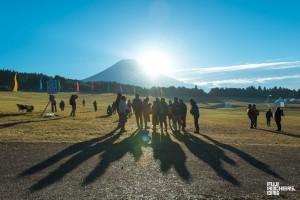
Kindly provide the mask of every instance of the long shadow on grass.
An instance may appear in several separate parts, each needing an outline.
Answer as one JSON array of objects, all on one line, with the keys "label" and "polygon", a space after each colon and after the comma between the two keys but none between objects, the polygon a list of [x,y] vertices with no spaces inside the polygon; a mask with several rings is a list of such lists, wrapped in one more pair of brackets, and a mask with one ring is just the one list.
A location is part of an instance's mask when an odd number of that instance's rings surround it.
[{"label": "long shadow on grass", "polygon": [[234,153],[245,161],[252,165],[254,167],[276,178],[283,180],[283,178],[278,174],[272,170],[271,170],[269,166],[261,161],[258,160],[252,156],[234,147],[227,144],[222,143],[213,139],[206,135],[201,134],[203,137],[209,140],[215,144],[217,146],[232,152]]},{"label": "long shadow on grass", "polygon": [[114,135],[115,130],[110,133],[100,138],[93,139],[89,141],[73,145],[72,146],[41,163],[27,170],[20,175],[27,175],[35,173],[52,165],[65,157],[69,155],[75,154],[75,155],[62,164],[55,170],[51,172],[45,177],[40,180],[29,189],[33,192],[40,190],[62,179],[66,175],[75,169],[80,165],[95,155],[99,154],[106,150],[120,137],[121,133]]},{"label": "long shadow on grass", "polygon": [[61,118],[56,118],[49,120],[40,120],[32,121],[34,120],[24,121],[15,122],[3,124],[0,125],[0,129],[8,128],[19,124],[25,124],[30,123],[41,122],[55,120],[59,120],[67,117],[59,117]]},{"label": "long shadow on grass", "polygon": [[164,133],[159,134],[155,131],[152,135],[152,141],[151,146],[153,149],[154,159],[159,159],[161,163],[161,170],[164,174],[165,173],[173,166],[178,174],[183,180],[188,181],[190,180],[190,174],[185,164],[186,162],[186,156],[180,145],[172,140],[169,133],[164,134]]},{"label": "long shadow on grass", "polygon": [[264,129],[260,129],[262,128],[258,129],[259,130],[260,130],[273,133],[278,134],[289,136],[291,137],[300,138],[300,135],[299,135],[292,133],[285,132],[279,131],[275,131]]},{"label": "long shadow on grass", "polygon": [[210,144],[191,134],[187,132],[183,134],[177,132],[173,132],[174,137],[185,144],[189,151],[201,160],[208,164],[217,174],[217,175],[234,185],[239,186],[240,184],[238,180],[222,167],[222,160],[231,165],[236,165],[236,162],[229,157],[225,155],[224,151],[215,145]]}]

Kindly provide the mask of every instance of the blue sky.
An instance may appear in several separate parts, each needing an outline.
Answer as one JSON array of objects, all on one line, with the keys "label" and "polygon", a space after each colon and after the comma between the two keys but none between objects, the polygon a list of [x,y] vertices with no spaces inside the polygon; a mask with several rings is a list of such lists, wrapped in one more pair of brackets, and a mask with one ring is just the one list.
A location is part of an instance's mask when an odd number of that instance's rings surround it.
[{"label": "blue sky", "polygon": [[83,79],[102,71],[122,59],[132,59],[137,58],[150,49],[162,51],[168,58],[170,63],[169,74],[178,79],[205,87],[246,87],[251,85],[271,87],[278,86],[299,89],[300,81],[300,1],[294,0],[166,0],[74,0],[32,0],[22,1],[10,0],[0,2],[0,68],[28,72],[35,72],[50,75],[58,75],[75,79]]}]

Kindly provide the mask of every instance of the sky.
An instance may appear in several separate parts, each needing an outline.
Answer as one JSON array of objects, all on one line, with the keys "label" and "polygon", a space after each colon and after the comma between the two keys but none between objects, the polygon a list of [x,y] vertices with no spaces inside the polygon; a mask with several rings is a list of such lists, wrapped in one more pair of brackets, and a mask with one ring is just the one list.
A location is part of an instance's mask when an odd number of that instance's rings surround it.
[{"label": "sky", "polygon": [[41,73],[52,76],[57,75],[79,80],[87,78],[106,69],[122,59],[138,59],[152,52],[158,52],[168,63],[168,69],[163,71],[174,78],[206,88],[219,87],[247,87],[252,85],[270,87],[279,86],[294,89],[300,89],[300,1],[294,0],[126,0],[23,0],[0,1],[0,69],[8,69],[23,72],[32,72]]}]

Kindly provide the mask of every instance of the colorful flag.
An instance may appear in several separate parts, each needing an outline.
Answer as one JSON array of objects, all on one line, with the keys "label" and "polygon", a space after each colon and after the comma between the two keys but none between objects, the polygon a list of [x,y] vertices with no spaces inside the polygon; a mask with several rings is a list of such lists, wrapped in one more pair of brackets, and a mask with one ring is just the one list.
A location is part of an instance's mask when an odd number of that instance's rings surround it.
[{"label": "colorful flag", "polygon": [[79,84],[77,80],[76,87],[76,92],[79,92]]},{"label": "colorful flag", "polygon": [[107,88],[107,92],[110,92],[110,87],[108,82]]},{"label": "colorful flag", "polygon": [[40,80],[40,84],[39,91],[41,92],[43,89],[42,80],[42,76]]},{"label": "colorful flag", "polygon": [[91,90],[93,93],[94,91],[94,86],[92,81]]},{"label": "colorful flag", "polygon": [[121,84],[119,85],[120,89],[120,93],[122,94],[123,93],[122,89]]},{"label": "colorful flag", "polygon": [[58,92],[62,91],[61,90],[61,87],[60,80],[58,80]]},{"label": "colorful flag", "polygon": [[15,73],[14,80],[14,85],[13,92],[17,92],[18,90],[18,86],[17,77],[17,73]]}]

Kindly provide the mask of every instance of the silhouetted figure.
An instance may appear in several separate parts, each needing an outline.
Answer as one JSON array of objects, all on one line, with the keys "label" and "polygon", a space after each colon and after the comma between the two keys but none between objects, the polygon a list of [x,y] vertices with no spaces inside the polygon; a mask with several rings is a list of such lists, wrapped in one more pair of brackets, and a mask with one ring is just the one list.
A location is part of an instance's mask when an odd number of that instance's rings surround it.
[{"label": "silhouetted figure", "polygon": [[119,103],[119,107],[118,111],[119,109],[120,122],[120,126],[121,130],[120,131],[121,133],[126,132],[125,127],[125,125],[127,121],[127,116],[129,112],[129,109],[126,103],[126,97],[124,96],[123,95],[120,99]]},{"label": "silhouetted figure", "polygon": [[156,99],[153,103],[152,108],[152,122],[153,128],[152,128],[154,132],[156,131],[156,127],[159,123],[159,118],[158,113],[159,115],[158,111],[159,107],[159,100],[157,97]]},{"label": "silhouetted figure", "polygon": [[83,106],[84,108],[85,106],[85,104],[86,102],[84,98],[82,102]]},{"label": "silhouetted figure", "polygon": [[271,118],[273,118],[273,114],[270,108],[266,113],[267,125],[269,128],[270,126]]},{"label": "silhouetted figure", "polygon": [[107,115],[111,116],[113,113],[112,107],[109,105],[108,104],[107,111]]},{"label": "silhouetted figure", "polygon": [[49,99],[51,103],[51,111],[54,112],[52,113],[57,112],[56,102],[55,97],[53,94],[50,94],[49,97]]},{"label": "silhouetted figure", "polygon": [[281,116],[284,116],[283,112],[284,111],[279,108],[281,107],[278,107],[275,113],[275,115],[274,115],[277,127],[277,131],[281,131]]},{"label": "silhouetted figure", "polygon": [[117,113],[116,112],[116,109],[115,102],[113,102],[112,105],[113,114]]},{"label": "silhouetted figure", "polygon": [[255,111],[253,109],[251,104],[248,105],[247,113],[248,117],[250,120],[250,127],[251,129],[254,128],[255,121],[254,114],[255,116]]},{"label": "silhouetted figure", "polygon": [[132,102],[132,107],[134,111],[136,117],[136,121],[138,128],[139,129],[143,129],[143,120],[142,116],[143,110],[143,103],[141,99],[140,99],[138,94],[136,94],[135,97]]},{"label": "silhouetted figure", "polygon": [[93,103],[93,106],[96,113],[97,110],[97,103],[96,99]]},{"label": "silhouetted figure", "polygon": [[65,106],[65,102],[62,100],[61,99],[60,106],[59,104],[61,111],[64,111]]},{"label": "silhouetted figure", "polygon": [[168,110],[168,106],[166,102],[165,103],[165,98],[161,98],[161,100],[159,104],[158,115],[159,113],[159,121],[160,123],[161,131],[163,131],[163,123],[165,126],[165,131],[167,131],[167,122]]},{"label": "silhouetted figure", "polygon": [[253,104],[253,108],[252,106],[254,112],[253,116],[254,118],[254,122],[253,126],[256,130],[257,126],[257,118],[259,115],[259,110],[257,109],[255,104]]},{"label": "silhouetted figure", "polygon": [[147,123],[150,122],[150,116],[151,110],[150,106],[148,102],[149,102],[149,98],[148,97],[144,99],[142,105],[143,118],[144,118],[145,129],[149,128],[151,128],[147,126]]},{"label": "silhouetted figure", "polygon": [[[172,119],[174,131],[177,132],[175,131],[180,131],[181,123],[181,114],[180,105],[178,101],[178,98],[176,97],[175,96],[174,101],[172,105]],[[178,124],[178,128],[177,130],[177,126]]]},{"label": "silhouetted figure", "polygon": [[118,124],[117,129],[120,128],[120,121],[119,106],[122,95],[121,93],[118,93],[115,103],[115,107],[118,114]]},{"label": "silhouetted figure", "polygon": [[187,108],[186,104],[183,102],[183,99],[179,99],[180,109],[181,119],[182,131],[185,131],[186,124]]},{"label": "silhouetted figure", "polygon": [[169,125],[172,126],[172,122],[171,124],[172,120],[172,100],[169,100],[168,111],[168,117]]},{"label": "silhouetted figure", "polygon": [[193,99],[190,99],[190,103],[192,107],[190,111],[191,115],[195,116],[194,117],[194,123],[196,130],[194,133],[199,134],[200,129],[198,121],[200,114],[199,109],[196,103]]},{"label": "silhouetted figure", "polygon": [[132,104],[130,100],[130,98],[127,102],[127,104],[129,111],[129,115],[131,118],[132,110]]},{"label": "silhouetted figure", "polygon": [[75,117],[76,107],[76,99],[79,97],[75,94],[72,94],[70,98],[70,101],[69,102],[72,107],[72,109],[70,115],[71,117]]}]

